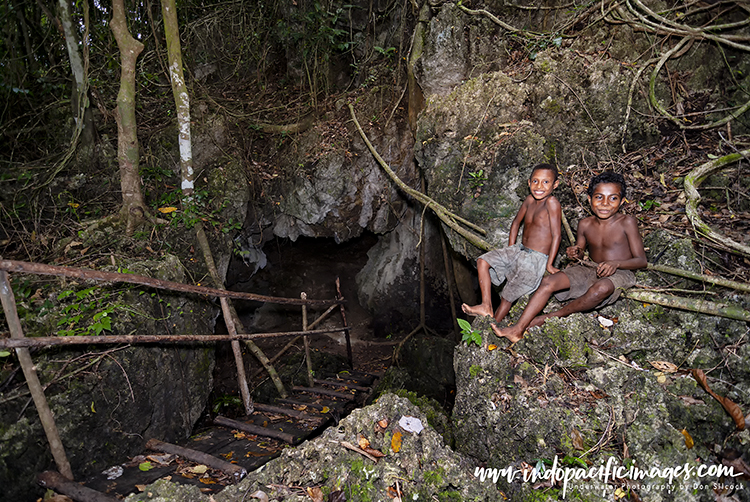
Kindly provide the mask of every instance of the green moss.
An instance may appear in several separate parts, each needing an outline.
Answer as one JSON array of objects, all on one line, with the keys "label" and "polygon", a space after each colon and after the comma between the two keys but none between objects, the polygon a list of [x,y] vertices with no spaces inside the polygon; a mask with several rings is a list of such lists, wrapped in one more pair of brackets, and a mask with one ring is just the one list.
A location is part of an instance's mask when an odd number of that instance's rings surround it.
[{"label": "green moss", "polygon": [[[561,489],[537,490],[529,489],[528,491],[524,490],[524,494],[521,502],[547,502],[553,500],[562,500],[563,498]],[[567,501],[582,501],[586,500],[577,489],[571,489],[569,485],[564,498]],[[593,500],[602,500],[597,498]]]},{"label": "green moss", "polygon": [[548,159],[552,159],[552,160],[557,158],[556,145],[557,144],[553,141],[551,140],[546,143],[546,148],[545,157]]},{"label": "green moss", "polygon": [[654,322],[662,318],[664,314],[664,310],[661,306],[657,305],[653,305],[648,308],[644,310],[644,317],[648,320]]},{"label": "green moss", "polygon": [[546,327],[544,334],[547,336],[557,349],[557,355],[561,360],[576,361],[586,361],[585,355],[588,350],[587,345],[575,343],[570,338],[567,327],[563,325],[552,325],[548,323],[549,328]]},{"label": "green moss", "polygon": [[372,481],[368,480],[366,483],[360,484],[353,486],[349,486],[349,496],[348,500],[352,500],[362,502],[372,502],[372,494],[376,491]]},{"label": "green moss", "polygon": [[476,378],[478,374],[482,371],[482,367],[477,365],[472,365],[469,371],[470,375],[472,378]]},{"label": "green moss", "polygon": [[364,469],[364,463],[362,459],[363,458],[357,457],[352,461],[351,466],[351,472],[358,476],[361,474]]},{"label": "green moss", "polygon": [[460,492],[454,491],[446,491],[437,494],[437,499],[441,502],[462,502],[463,500],[462,496],[461,496]]},{"label": "green moss", "polygon": [[441,486],[444,482],[443,478],[445,473],[443,468],[439,467],[437,469],[430,471],[424,471],[423,476],[425,482],[436,486]]},{"label": "green moss", "polygon": [[552,114],[557,114],[562,111],[562,107],[557,100],[556,100],[550,98],[545,100],[542,104],[542,108],[548,112]]}]

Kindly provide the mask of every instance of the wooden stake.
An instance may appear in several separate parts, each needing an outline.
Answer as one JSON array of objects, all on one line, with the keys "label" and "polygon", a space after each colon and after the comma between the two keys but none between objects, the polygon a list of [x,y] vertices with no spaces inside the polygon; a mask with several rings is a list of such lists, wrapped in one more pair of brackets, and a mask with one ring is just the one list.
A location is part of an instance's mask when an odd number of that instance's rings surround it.
[{"label": "wooden stake", "polygon": [[336,286],[337,294],[336,300],[341,303],[339,303],[340,309],[340,313],[342,318],[343,326],[343,330],[345,334],[346,345],[347,349],[347,355],[350,368],[353,369],[353,358],[350,334],[350,330],[347,324],[346,313],[343,305],[344,299],[341,293],[340,282],[339,276],[337,277],[335,282]]},{"label": "wooden stake", "polygon": [[[60,473],[66,478],[70,480],[74,479],[71,467],[68,460],[51,411],[34,367],[33,361],[27,348],[16,348],[17,355],[50,447],[55,462]],[[6,271],[0,271],[0,297],[12,337],[16,339],[23,339],[24,335],[18,315],[15,301],[8,275]]]},{"label": "wooden stake", "polygon": [[[309,387],[314,387],[314,375],[311,357],[311,355],[308,336],[303,336],[308,379],[308,383]],[[302,330],[305,331],[307,330],[307,312],[306,307],[303,303],[302,308]],[[301,297],[303,300],[306,299],[306,293],[302,292]]]}]

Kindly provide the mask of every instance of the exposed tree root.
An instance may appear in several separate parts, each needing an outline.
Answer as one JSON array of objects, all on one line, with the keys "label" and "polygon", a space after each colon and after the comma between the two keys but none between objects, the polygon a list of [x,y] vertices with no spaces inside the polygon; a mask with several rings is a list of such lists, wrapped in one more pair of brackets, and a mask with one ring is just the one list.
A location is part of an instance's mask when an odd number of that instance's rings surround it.
[{"label": "exposed tree root", "polygon": [[738,320],[747,322],[750,321],[750,312],[738,306],[730,305],[693,298],[679,297],[646,290],[631,290],[624,291],[623,295],[630,299],[642,302],[656,304],[668,307]]},{"label": "exposed tree root", "polygon": [[701,197],[698,192],[697,188],[704,179],[712,173],[728,165],[750,156],[750,149],[712,160],[699,166],[694,169],[685,177],[684,184],[687,200],[685,209],[688,217],[695,230],[712,240],[736,251],[746,256],[750,256],[750,246],[739,243],[711,229],[700,217],[697,207]]},{"label": "exposed tree root", "polygon": [[485,236],[486,232],[480,227],[450,212],[443,206],[421,192],[410,187],[403,182],[388,165],[377,152],[365,133],[357,119],[351,104],[348,104],[351,116],[359,133],[376,160],[389,176],[396,184],[400,188],[410,196],[432,210],[440,219],[444,223],[476,247],[483,250],[488,250],[492,247],[487,241],[459,226],[460,223]]}]

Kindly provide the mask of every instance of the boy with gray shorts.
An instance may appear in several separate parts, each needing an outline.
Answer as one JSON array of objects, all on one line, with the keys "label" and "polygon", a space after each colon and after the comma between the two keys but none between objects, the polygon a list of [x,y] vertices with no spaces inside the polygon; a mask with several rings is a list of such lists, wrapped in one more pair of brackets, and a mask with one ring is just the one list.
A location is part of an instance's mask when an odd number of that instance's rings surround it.
[{"label": "boy with gray shorts", "polygon": [[[551,193],[559,184],[557,169],[549,164],[539,164],[533,168],[528,183],[531,193],[527,196],[512,223],[510,230],[508,247],[490,251],[477,258],[478,277],[482,300],[481,304],[473,306],[462,304],[462,311],[469,315],[494,316],[495,322],[501,321],[508,313],[513,303],[522,296],[537,290],[546,269],[551,274],[558,272],[553,264],[561,239],[561,207],[559,202]],[[497,310],[493,312],[491,296],[491,284],[499,286],[503,281],[507,282],[501,293],[501,300]],[[516,243],[520,225],[524,225],[522,243]]]}]

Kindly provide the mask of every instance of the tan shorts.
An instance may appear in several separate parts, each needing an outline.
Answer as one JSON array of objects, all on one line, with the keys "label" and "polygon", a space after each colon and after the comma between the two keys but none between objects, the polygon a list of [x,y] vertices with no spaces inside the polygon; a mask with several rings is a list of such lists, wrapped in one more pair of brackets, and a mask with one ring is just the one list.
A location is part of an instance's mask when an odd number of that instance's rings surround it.
[{"label": "tan shorts", "polygon": [[534,292],[539,286],[545,271],[548,258],[546,254],[527,248],[518,243],[508,247],[490,251],[478,257],[490,265],[490,277],[493,284],[499,286],[504,280],[508,280],[501,293],[501,297],[510,302],[514,302],[523,295]]},{"label": "tan shorts", "polygon": [[561,271],[569,278],[571,288],[555,293],[555,297],[560,301],[574,299],[584,295],[594,284],[603,279],[609,279],[614,285],[614,292],[598,306],[604,306],[612,303],[617,300],[622,290],[632,287],[636,282],[635,275],[629,270],[618,269],[613,275],[602,278],[597,276],[595,268],[580,265],[567,268]]}]

